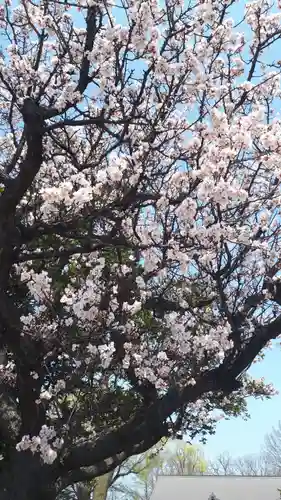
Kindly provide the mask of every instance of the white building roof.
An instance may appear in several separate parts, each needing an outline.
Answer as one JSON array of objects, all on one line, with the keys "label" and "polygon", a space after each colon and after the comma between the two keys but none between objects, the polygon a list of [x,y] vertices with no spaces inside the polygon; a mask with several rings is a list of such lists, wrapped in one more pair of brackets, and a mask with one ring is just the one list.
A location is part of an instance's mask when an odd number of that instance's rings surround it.
[{"label": "white building roof", "polygon": [[278,489],[281,489],[281,477],[259,476],[165,476],[160,476],[157,481],[151,500],[208,500],[213,493],[217,500],[280,500],[281,496]]}]

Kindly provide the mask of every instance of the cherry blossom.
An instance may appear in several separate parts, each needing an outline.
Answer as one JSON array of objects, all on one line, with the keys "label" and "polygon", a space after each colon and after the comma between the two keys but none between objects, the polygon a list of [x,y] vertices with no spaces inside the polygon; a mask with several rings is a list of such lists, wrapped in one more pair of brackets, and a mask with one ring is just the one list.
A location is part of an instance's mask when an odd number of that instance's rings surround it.
[{"label": "cherry blossom", "polygon": [[[228,0],[203,0],[199,2],[140,0],[105,1],[97,0],[6,0],[0,8],[1,51],[0,58],[0,277],[1,398],[0,429],[3,445],[0,478],[5,489],[3,499],[52,500],[64,487],[86,476],[87,480],[111,470],[129,456],[148,449],[164,436],[175,436],[179,432],[203,439],[216,428],[217,414],[227,416],[246,411],[247,396],[270,397],[276,390],[264,380],[254,381],[246,371],[279,339],[281,320],[280,253],[281,156],[280,79],[281,65],[275,56],[281,37],[281,15],[274,2],[258,0],[245,3]],[[19,462],[23,480],[11,482],[6,478],[19,475]]]}]

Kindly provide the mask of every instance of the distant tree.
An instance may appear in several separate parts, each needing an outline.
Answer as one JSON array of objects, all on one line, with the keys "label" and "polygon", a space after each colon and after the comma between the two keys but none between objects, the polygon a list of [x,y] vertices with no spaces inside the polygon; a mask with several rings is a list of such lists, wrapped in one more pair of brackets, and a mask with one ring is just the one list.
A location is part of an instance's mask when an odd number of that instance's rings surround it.
[{"label": "distant tree", "polygon": [[152,456],[146,455],[144,459],[134,471],[134,475],[128,483],[122,482],[118,489],[118,480],[109,494],[109,500],[141,500],[150,500],[152,492],[159,475],[199,475],[205,473],[207,469],[207,464],[202,451],[198,446],[194,446],[177,441],[177,443],[170,443],[157,455]]},{"label": "distant tree", "polygon": [[224,475],[229,476],[229,475],[252,476],[260,476],[277,475],[277,472],[269,461],[265,453],[262,450],[261,453],[244,455],[236,458],[231,456],[227,451],[221,454],[214,460],[209,463],[208,468],[208,473],[216,475]]},{"label": "distant tree", "polygon": [[192,445],[188,444],[178,444],[175,450],[170,455],[168,451],[168,457],[164,461],[161,473],[165,473],[171,475],[192,475],[203,474],[207,469],[207,463],[204,457],[202,450],[197,446]]},{"label": "distant tree", "polygon": [[281,474],[281,421],[279,421],[277,427],[273,428],[270,433],[267,434],[265,438],[264,449],[264,453],[270,467],[274,470],[277,475]]},{"label": "distant tree", "polygon": [[273,470],[264,453],[260,452],[261,453],[246,455],[238,458],[234,461],[234,465],[235,473],[242,476],[264,476],[275,475],[275,471]]},{"label": "distant tree", "polygon": [[225,451],[217,456],[214,460],[211,460],[208,464],[208,473],[216,475],[233,475],[235,472],[235,467],[233,457],[228,453],[230,452]]}]

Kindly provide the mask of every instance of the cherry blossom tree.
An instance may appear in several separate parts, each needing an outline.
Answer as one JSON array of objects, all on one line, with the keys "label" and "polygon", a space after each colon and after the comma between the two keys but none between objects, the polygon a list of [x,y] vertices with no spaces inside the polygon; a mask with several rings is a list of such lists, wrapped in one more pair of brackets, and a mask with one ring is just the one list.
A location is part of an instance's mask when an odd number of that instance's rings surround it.
[{"label": "cherry blossom tree", "polygon": [[0,74],[0,333],[1,348],[0,415],[0,500],[53,500],[67,485],[90,479],[113,470],[126,458],[146,451],[163,437],[186,431],[191,436],[213,432],[219,413],[234,414],[245,408],[246,395],[269,396],[275,392],[272,387],[248,377],[246,370],[280,334],[280,187],[281,123],[278,112],[280,101],[280,62],[274,58],[281,38],[281,16],[276,2],[260,0],[246,4],[232,0],[51,0],[4,0],[0,7],[1,39]]}]

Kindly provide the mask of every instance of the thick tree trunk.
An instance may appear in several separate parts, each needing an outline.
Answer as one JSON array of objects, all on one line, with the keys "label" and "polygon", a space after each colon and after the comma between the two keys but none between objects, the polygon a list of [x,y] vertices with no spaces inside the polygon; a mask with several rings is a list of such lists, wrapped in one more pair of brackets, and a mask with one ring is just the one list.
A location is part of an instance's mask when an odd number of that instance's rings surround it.
[{"label": "thick tree trunk", "polygon": [[0,500],[55,500],[55,492],[52,485],[50,474],[51,471],[47,469],[47,466],[43,466],[37,455],[33,456],[31,454],[23,452],[18,452],[7,462],[0,462]]},{"label": "thick tree trunk", "polygon": [[94,500],[106,500],[108,491],[110,484],[111,479],[113,475],[113,471],[104,475],[97,478],[96,478],[95,482],[94,491]]}]

